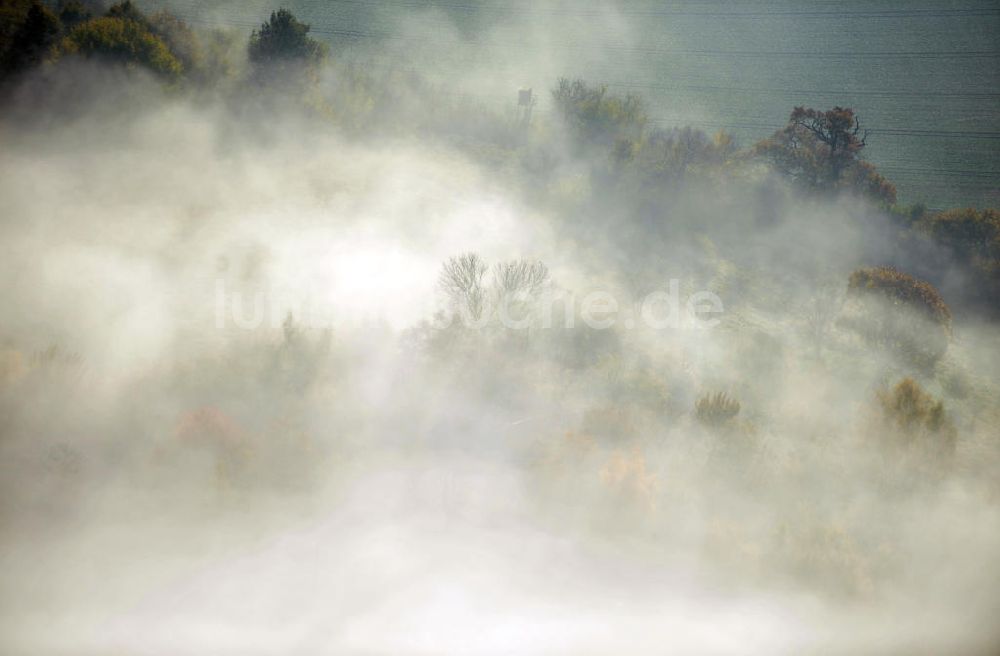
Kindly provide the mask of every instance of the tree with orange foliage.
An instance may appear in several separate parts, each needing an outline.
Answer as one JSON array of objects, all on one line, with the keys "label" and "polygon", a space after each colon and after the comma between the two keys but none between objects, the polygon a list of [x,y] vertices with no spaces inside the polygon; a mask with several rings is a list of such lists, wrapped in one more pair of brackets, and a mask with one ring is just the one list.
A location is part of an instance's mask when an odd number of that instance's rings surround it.
[{"label": "tree with orange foliage", "polygon": [[215,406],[203,406],[185,413],[179,419],[175,435],[175,445],[185,451],[202,455],[211,462],[214,470],[214,483],[220,492],[227,492],[245,473],[252,450],[250,436],[235,419],[225,412]]},{"label": "tree with orange foliage", "polygon": [[925,216],[917,227],[935,242],[946,250],[966,275],[966,282],[961,291],[965,301],[989,315],[1000,316],[1000,211],[993,209],[982,209],[966,208],[950,210]]},{"label": "tree with orange foliage", "polygon": [[858,269],[851,274],[848,284],[848,294],[860,302],[863,308],[863,317],[858,327],[872,343],[888,347],[919,365],[933,365],[946,351],[951,333],[951,312],[938,291],[930,283],[913,277],[892,267],[879,267]]},{"label": "tree with orange foliage", "polygon": [[860,121],[852,109],[837,106],[827,112],[798,106],[792,111],[787,125],[769,138],[756,144],[752,152],[756,156],[769,161],[775,169],[810,191],[851,191],[888,205],[896,202],[896,188],[875,170],[874,166],[860,159],[860,153],[867,143],[868,131],[861,128]]}]

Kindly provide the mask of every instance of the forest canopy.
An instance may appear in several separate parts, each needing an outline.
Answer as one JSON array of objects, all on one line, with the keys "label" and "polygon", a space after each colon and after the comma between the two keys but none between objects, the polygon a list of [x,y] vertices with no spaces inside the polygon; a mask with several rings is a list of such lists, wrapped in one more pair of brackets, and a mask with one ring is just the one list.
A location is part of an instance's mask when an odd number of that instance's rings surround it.
[{"label": "forest canopy", "polygon": [[[304,107],[348,129],[400,129],[398,109],[415,103],[430,108],[441,100],[433,86],[412,75],[379,81],[350,67],[340,68],[338,85],[331,95],[320,91],[314,69],[328,56],[329,46],[309,36],[310,28],[285,7],[272,12],[266,22],[242,36],[248,67],[242,64],[234,33],[192,27],[165,9],[147,17],[131,0],[125,0],[103,10],[71,0],[51,9],[38,0],[19,0],[4,4],[4,29],[0,33],[1,91],[9,95],[25,75],[59,65],[61,60],[84,58],[146,70],[169,83],[205,88],[241,88],[250,83],[259,94],[263,74],[277,89],[281,80],[305,80],[297,92]],[[837,106],[827,110],[804,107],[793,108],[786,126],[768,138],[741,149],[731,135],[721,132],[713,136],[691,127],[653,128],[647,101],[635,94],[618,95],[604,85],[564,78],[557,81],[551,92],[556,127],[564,131],[581,158],[596,162],[594,182],[611,194],[650,196],[651,203],[682,180],[752,179],[761,165],[805,196],[826,197],[844,195],[862,198],[891,217],[913,212],[896,204],[896,187],[862,156],[870,134],[853,108]],[[995,210],[960,209],[932,212],[921,209],[923,219],[898,227],[900,248],[913,249],[926,239],[950,256],[973,284],[956,302],[989,314],[995,310],[1000,286],[1000,244]],[[485,115],[475,106],[454,106],[445,111],[420,111],[422,129],[467,142],[473,133],[483,148],[499,149],[519,158],[518,152],[532,153],[525,161],[531,168],[556,151],[543,141],[555,133],[541,129],[532,130],[532,142],[525,143],[517,126],[499,115]],[[329,66],[338,67],[336,54]]]}]

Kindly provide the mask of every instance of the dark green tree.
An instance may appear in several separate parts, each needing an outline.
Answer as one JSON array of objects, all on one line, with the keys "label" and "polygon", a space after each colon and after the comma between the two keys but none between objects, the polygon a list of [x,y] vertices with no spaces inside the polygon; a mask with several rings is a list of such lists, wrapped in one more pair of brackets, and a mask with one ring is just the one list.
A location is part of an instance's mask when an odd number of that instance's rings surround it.
[{"label": "dark green tree", "polygon": [[251,35],[248,48],[249,60],[255,65],[276,65],[280,66],[290,63],[314,63],[320,61],[325,55],[325,48],[323,44],[308,36],[310,26],[297,20],[291,12],[283,8],[272,13],[268,22],[262,24],[259,30],[254,30]]},{"label": "dark green tree", "polygon": [[4,57],[3,68],[5,77],[23,72],[40,64],[56,42],[61,32],[61,27],[58,17],[41,3],[35,0],[28,10],[24,20],[14,33],[9,48]]},{"label": "dark green tree", "polygon": [[70,30],[82,23],[92,18],[92,12],[79,0],[61,0],[58,5],[59,18],[65,30]]},{"label": "dark green tree", "polygon": [[6,60],[7,53],[10,51],[14,36],[22,25],[34,0],[0,0],[0,64]]},{"label": "dark green tree", "polygon": [[108,17],[134,21],[148,28],[149,23],[147,18],[131,0],[123,0],[123,1],[111,6],[105,14]]}]

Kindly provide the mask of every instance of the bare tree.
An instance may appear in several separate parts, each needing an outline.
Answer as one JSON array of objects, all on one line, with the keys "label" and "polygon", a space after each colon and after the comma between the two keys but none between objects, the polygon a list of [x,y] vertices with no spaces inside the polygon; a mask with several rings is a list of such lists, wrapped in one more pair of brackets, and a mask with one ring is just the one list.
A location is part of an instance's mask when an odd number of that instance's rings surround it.
[{"label": "bare tree", "polygon": [[547,267],[541,262],[521,259],[494,264],[492,274],[492,286],[494,310],[499,313],[499,318],[504,322],[525,320],[530,313],[530,305],[540,294],[549,276]]},{"label": "bare tree", "polygon": [[439,285],[456,309],[466,312],[474,320],[480,320],[486,308],[486,294],[483,284],[483,280],[488,267],[476,253],[467,253],[457,257],[453,257],[444,263],[439,279]]},{"label": "bare tree", "polygon": [[539,261],[532,261],[522,259],[495,264],[493,268],[493,283],[496,294],[500,298],[506,298],[519,296],[534,297],[538,295],[549,278],[549,273],[545,264]]},{"label": "bare tree", "polygon": [[[501,319],[510,318],[511,311],[524,316],[529,304],[539,296],[549,279],[549,271],[543,262],[523,259],[497,263],[490,269],[476,253],[468,253],[448,259],[443,265],[438,283],[449,300],[453,309],[463,314],[469,319],[478,322],[485,318],[492,318],[496,312],[502,312]],[[487,280],[487,271],[491,276]]]}]

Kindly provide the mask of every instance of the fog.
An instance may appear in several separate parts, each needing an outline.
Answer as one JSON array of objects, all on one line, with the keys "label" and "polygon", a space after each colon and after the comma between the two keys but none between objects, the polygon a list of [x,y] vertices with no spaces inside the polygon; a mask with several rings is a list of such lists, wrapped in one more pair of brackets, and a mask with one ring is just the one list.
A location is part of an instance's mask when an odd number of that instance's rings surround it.
[{"label": "fog", "polygon": [[[20,79],[0,110],[0,584],[0,646],[8,654],[707,654],[994,653],[1000,644],[1000,423],[1000,329],[962,296],[978,282],[941,247],[902,240],[890,214],[851,194],[806,194],[733,147],[722,164],[686,169],[651,188],[614,168],[606,148],[581,143],[555,108],[519,118],[517,75],[546,81],[532,92],[545,102],[576,54],[541,20],[517,63],[478,61],[461,24],[442,12],[439,47],[454,40],[461,73],[439,88],[440,70],[400,70],[384,61],[400,53],[335,49],[301,87],[282,79],[250,83],[241,40],[231,81],[194,88],[165,83],[144,69],[67,58]],[[916,310],[857,297],[851,272],[884,264],[932,281],[953,310],[945,342]],[[593,56],[630,38],[640,17],[595,5]],[[448,264],[481,262],[482,297],[449,285]],[[523,18],[506,17],[489,26],[490,39],[524,31]],[[868,316],[889,316],[893,337],[870,338]],[[538,274],[537,286],[501,277],[525,269]],[[920,391],[901,401],[907,379]],[[391,19],[406,24],[405,5]]]}]

